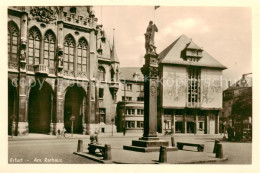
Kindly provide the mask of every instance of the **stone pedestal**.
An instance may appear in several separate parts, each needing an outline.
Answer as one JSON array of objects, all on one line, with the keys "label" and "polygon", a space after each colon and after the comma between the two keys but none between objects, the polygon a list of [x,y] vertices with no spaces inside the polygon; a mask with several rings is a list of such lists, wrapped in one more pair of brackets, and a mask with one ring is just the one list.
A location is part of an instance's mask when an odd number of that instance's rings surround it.
[{"label": "stone pedestal", "polygon": [[175,147],[170,147],[168,141],[161,140],[157,137],[150,137],[146,138],[142,137],[143,138],[139,138],[139,140],[132,140],[132,145],[130,146],[123,146],[123,149],[128,150],[142,152],[156,152],[160,151],[160,147],[162,146],[167,147],[167,151],[175,151],[179,150]]},{"label": "stone pedestal", "polygon": [[139,140],[133,140],[131,146],[124,146],[122,147],[126,150],[130,150],[134,151],[147,152],[159,151],[160,150],[160,146],[164,146],[167,147],[167,151],[174,151],[179,150],[175,147],[169,147],[169,142],[167,141],[160,140],[157,136],[157,90],[158,68],[158,54],[146,54],[145,57],[145,64],[141,69],[144,76],[144,132],[143,137],[139,138]]}]

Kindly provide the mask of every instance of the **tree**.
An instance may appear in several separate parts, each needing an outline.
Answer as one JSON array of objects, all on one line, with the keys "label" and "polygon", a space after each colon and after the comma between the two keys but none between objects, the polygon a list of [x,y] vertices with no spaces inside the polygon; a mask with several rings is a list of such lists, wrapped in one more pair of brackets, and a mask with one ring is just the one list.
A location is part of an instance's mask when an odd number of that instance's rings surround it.
[{"label": "tree", "polygon": [[236,98],[232,106],[232,112],[231,114],[232,118],[233,118],[238,121],[242,121],[246,119],[247,119],[252,116],[252,88],[248,88],[244,90],[243,89],[240,95]]},{"label": "tree", "polygon": [[232,106],[232,109],[231,116],[235,130],[236,135],[235,136],[236,140],[241,140],[243,136],[243,121],[247,119],[252,116],[252,87],[248,88],[246,88],[242,90],[240,90],[240,93],[238,97],[236,97]]}]

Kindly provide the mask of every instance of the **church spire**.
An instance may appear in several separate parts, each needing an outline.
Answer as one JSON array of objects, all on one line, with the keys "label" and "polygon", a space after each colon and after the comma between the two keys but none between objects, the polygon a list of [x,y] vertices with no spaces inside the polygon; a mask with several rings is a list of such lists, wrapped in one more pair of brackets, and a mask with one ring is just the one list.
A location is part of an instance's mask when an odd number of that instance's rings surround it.
[{"label": "church spire", "polygon": [[114,30],[116,29],[113,29],[113,42],[111,56],[111,60],[116,62],[120,62],[119,61],[116,51],[115,42],[115,37]]}]

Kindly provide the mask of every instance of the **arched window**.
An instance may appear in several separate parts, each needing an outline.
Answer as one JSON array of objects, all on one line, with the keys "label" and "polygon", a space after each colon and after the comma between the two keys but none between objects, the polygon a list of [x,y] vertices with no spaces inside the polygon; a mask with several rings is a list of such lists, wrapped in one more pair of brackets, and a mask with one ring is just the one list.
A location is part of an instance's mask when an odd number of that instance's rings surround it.
[{"label": "arched window", "polygon": [[115,79],[117,83],[119,81],[118,77],[119,79],[119,72],[118,68],[117,68],[115,76],[117,76],[115,78],[117,79]]},{"label": "arched window", "polygon": [[64,46],[64,70],[67,70],[74,71],[74,58],[75,46],[75,42],[74,38],[70,35],[68,35],[65,37]]},{"label": "arched window", "polygon": [[11,21],[12,22],[8,22],[8,60],[12,62],[17,62],[18,60],[17,56],[18,54],[18,42],[19,30],[16,24],[15,23]]},{"label": "arched window", "polygon": [[55,54],[55,48],[56,38],[54,34],[51,30],[49,30],[45,33],[44,38],[44,64],[48,66],[50,70],[55,68],[54,62]]},{"label": "arched window", "polygon": [[115,81],[115,77],[114,79],[115,74],[113,68],[111,66],[110,73],[111,81]]},{"label": "arched window", "polygon": [[88,53],[87,49],[88,51],[88,46],[87,41],[83,38],[79,40],[78,49],[78,53],[76,54],[78,54],[77,58],[78,56],[77,64],[78,62],[78,67],[77,67],[79,72],[87,72],[87,61]]},{"label": "arched window", "polygon": [[104,67],[100,66],[98,69],[98,76],[100,81],[105,81],[105,75],[106,73]]},{"label": "arched window", "polygon": [[29,31],[29,46],[28,44],[29,52],[29,56],[28,54],[29,61],[29,65],[35,65],[39,64],[40,60],[40,52],[41,42],[40,44],[41,40],[41,34],[38,28],[36,27],[32,27]]}]

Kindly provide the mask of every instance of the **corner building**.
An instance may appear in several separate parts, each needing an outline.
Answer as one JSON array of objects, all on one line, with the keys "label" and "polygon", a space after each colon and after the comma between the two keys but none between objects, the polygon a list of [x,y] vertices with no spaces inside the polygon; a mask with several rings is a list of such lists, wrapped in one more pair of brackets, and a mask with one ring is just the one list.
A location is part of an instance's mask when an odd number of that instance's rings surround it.
[{"label": "corner building", "polygon": [[92,6],[70,7],[60,7],[8,7],[8,134],[23,135],[31,133],[56,134],[58,129],[63,130],[63,126],[69,132],[71,132],[71,125],[73,120],[73,132],[81,134],[89,134],[95,131],[106,132],[111,131],[116,112],[116,96],[119,85],[119,63],[115,48],[114,39],[112,46],[106,36],[102,26],[97,24],[97,20]]},{"label": "corner building", "polygon": [[121,68],[120,69],[120,83],[118,92],[117,97],[118,97],[117,108],[117,115],[116,120],[117,130],[118,132],[122,132],[125,124],[126,132],[127,133],[141,133],[143,132],[144,114],[144,77],[141,71],[140,67],[123,67]]},{"label": "corner building", "polygon": [[174,133],[184,133],[207,134],[219,134],[219,118],[218,114],[222,107],[222,71],[227,68],[224,66],[190,39],[184,35],[182,35],[159,54],[159,67],[160,75],[159,86],[158,127],[159,131],[171,131]]}]

